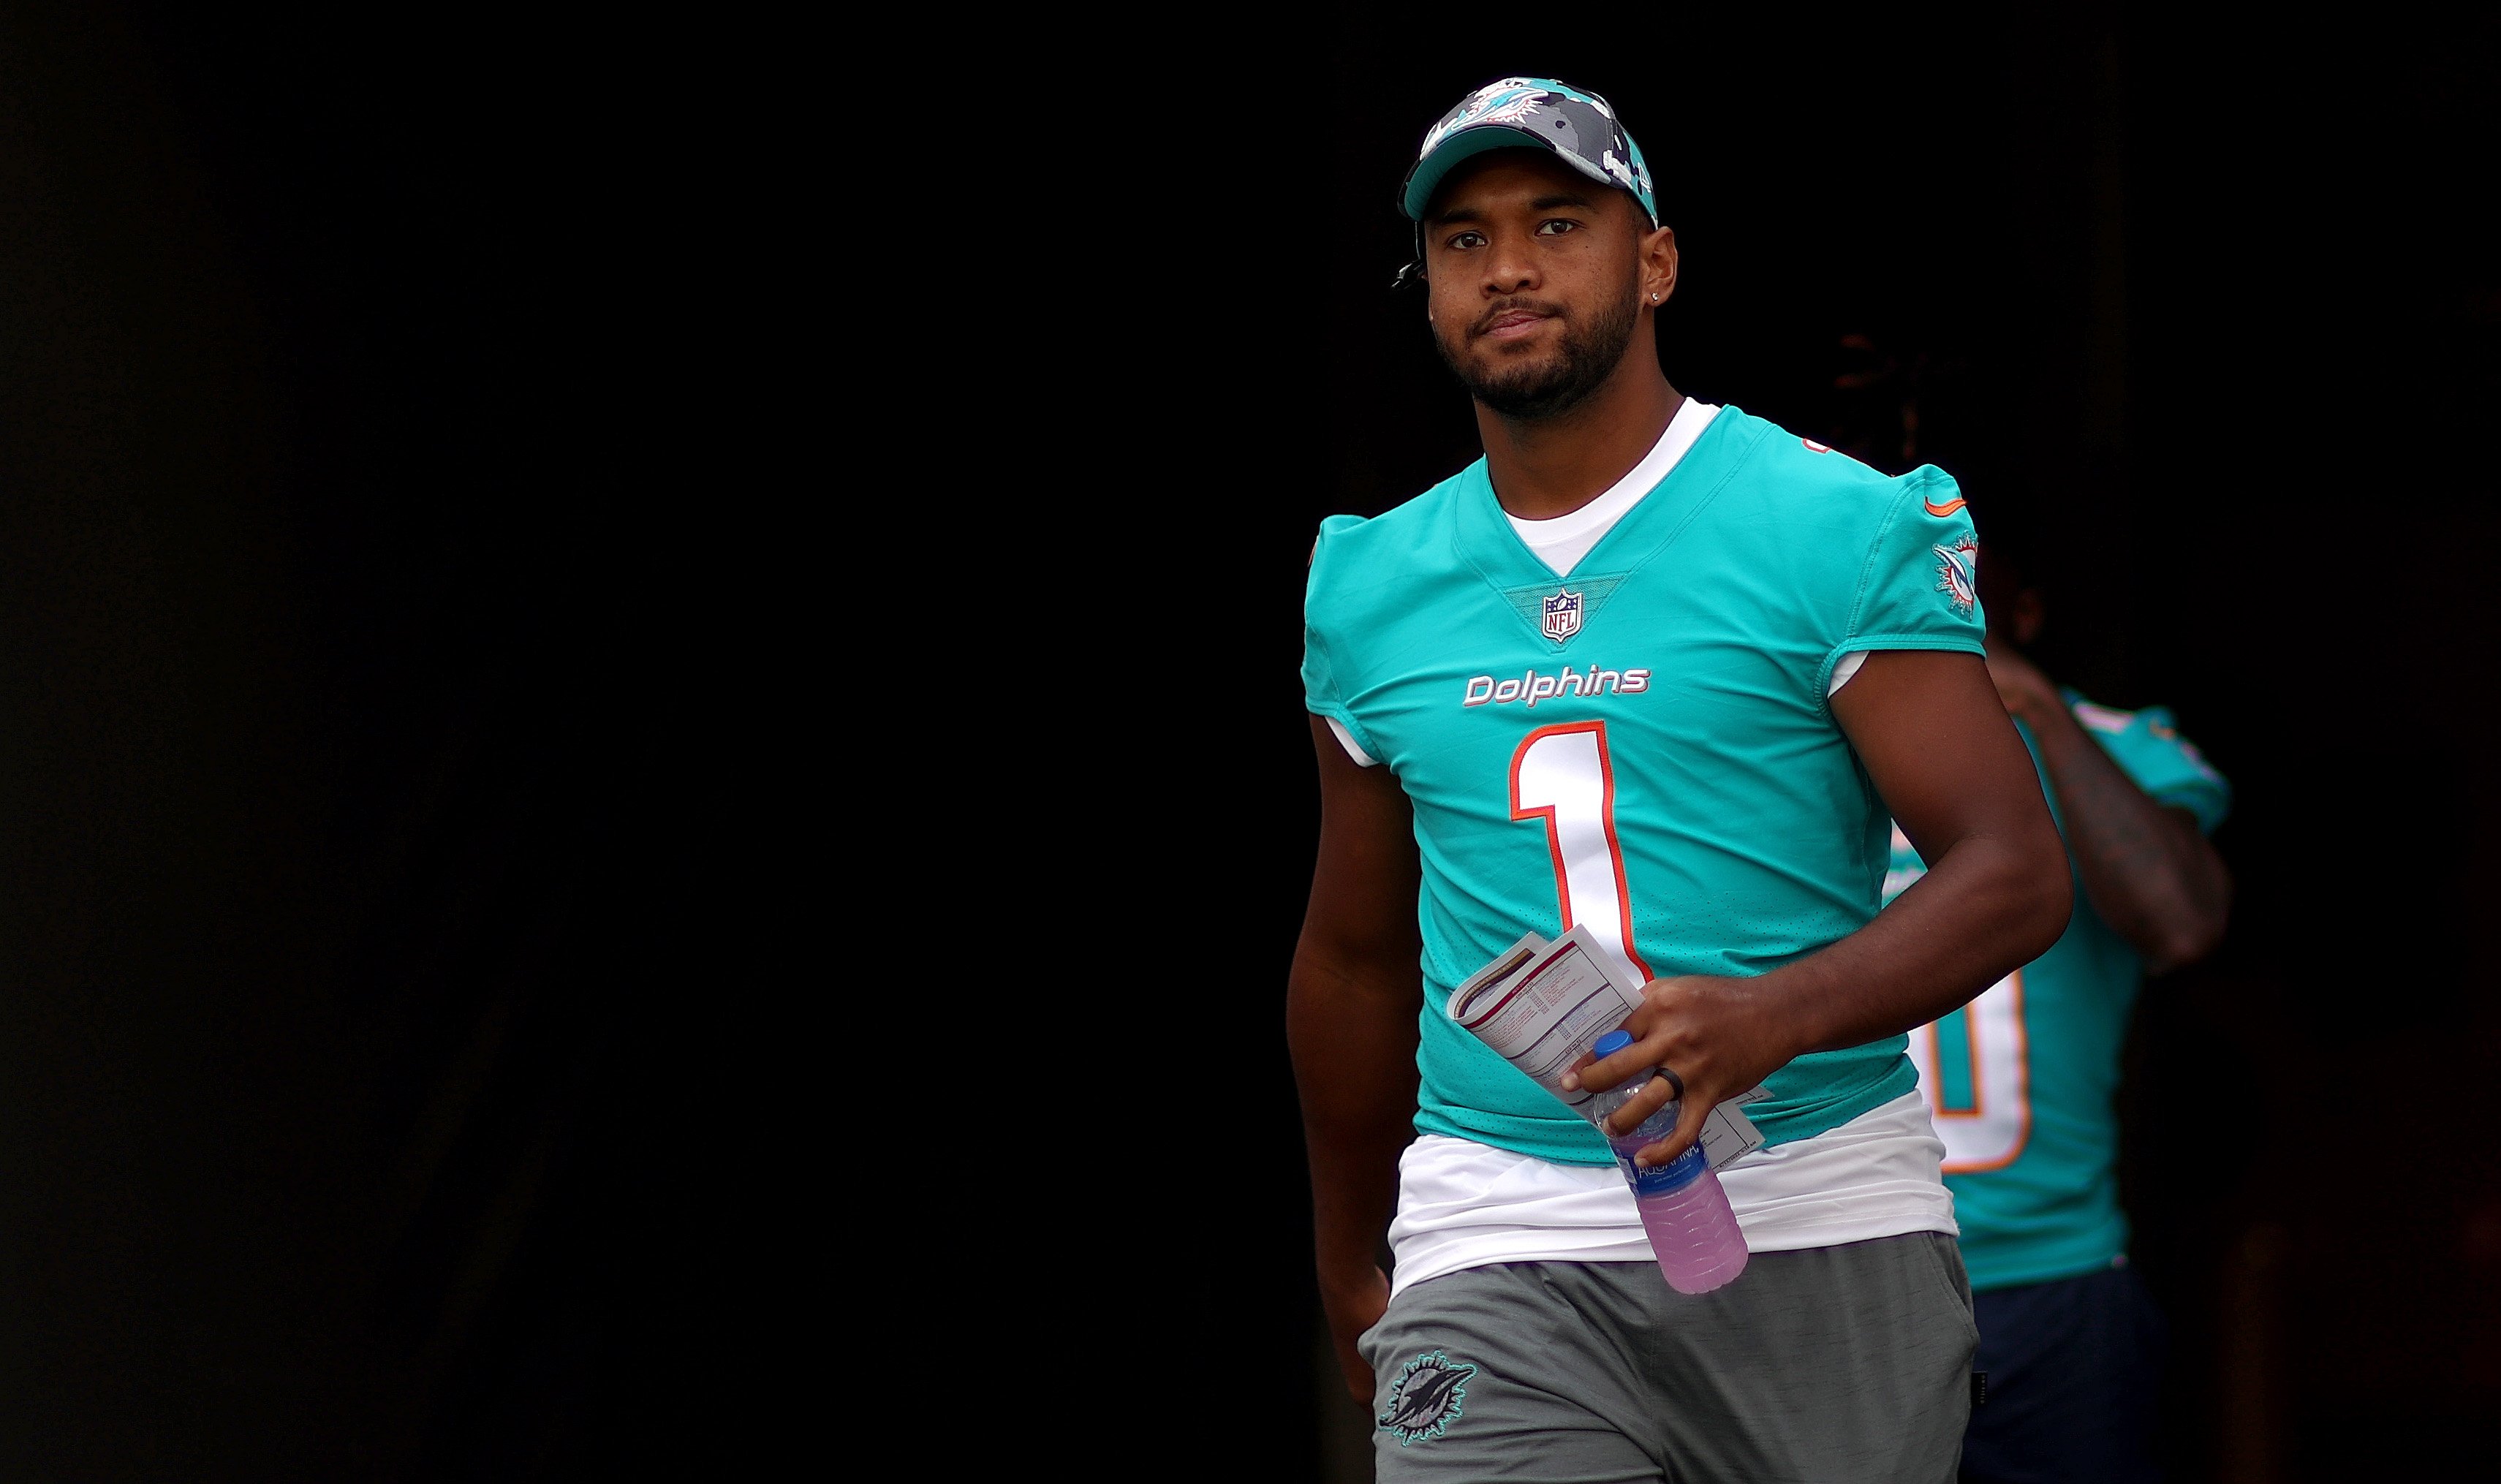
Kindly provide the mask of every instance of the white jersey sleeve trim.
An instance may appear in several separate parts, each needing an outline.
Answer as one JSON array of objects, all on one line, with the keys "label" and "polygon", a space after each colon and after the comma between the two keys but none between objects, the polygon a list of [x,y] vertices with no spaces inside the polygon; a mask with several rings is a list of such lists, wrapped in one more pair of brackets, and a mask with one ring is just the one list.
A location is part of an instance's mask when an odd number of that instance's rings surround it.
[{"label": "white jersey sleeve trim", "polygon": [[1684,401],[1651,450],[1613,486],[1577,510],[1552,519],[1531,520],[1507,515],[1522,543],[1559,577],[1568,575],[1584,556],[1631,510],[1666,477],[1705,430],[1720,408],[1688,398]]},{"label": "white jersey sleeve trim", "polygon": [[1368,768],[1379,766],[1379,760],[1369,755],[1357,742],[1349,729],[1335,717],[1323,715],[1322,719],[1351,759],[1359,766]]},{"label": "white jersey sleeve trim", "polygon": [[2079,700],[2071,703],[2070,709],[2082,725],[2088,729],[2110,735],[2123,734],[2133,723],[2137,713],[2102,706],[2086,701]]}]

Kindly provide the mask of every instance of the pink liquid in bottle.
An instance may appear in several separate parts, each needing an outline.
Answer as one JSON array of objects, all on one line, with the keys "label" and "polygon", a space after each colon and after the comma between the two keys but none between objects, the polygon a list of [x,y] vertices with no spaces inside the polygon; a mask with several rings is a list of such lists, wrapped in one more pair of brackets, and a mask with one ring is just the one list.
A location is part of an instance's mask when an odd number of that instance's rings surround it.
[{"label": "pink liquid in bottle", "polygon": [[1750,1251],[1724,1192],[1697,1147],[1661,1169],[1671,1170],[1689,1161],[1701,1168],[1677,1189],[1645,1195],[1636,1182],[1636,1206],[1661,1270],[1670,1287],[1684,1294],[1703,1294],[1734,1280],[1746,1269]]},{"label": "pink liquid in bottle", "polygon": [[[1746,1268],[1750,1251],[1722,1188],[1698,1142],[1665,1165],[1646,1169],[1633,1162],[1638,1150],[1672,1134],[1678,1120],[1680,1105],[1671,1101],[1629,1135],[1608,1138],[1634,1196],[1641,1220],[1665,1279],[1678,1293],[1698,1294],[1712,1291],[1735,1279]],[[1637,1092],[1654,1073],[1645,1072],[1591,1100],[1590,1114],[1599,1120]],[[1632,1043],[1630,1036],[1618,1030],[1599,1039],[1593,1050],[1602,1057]]]}]

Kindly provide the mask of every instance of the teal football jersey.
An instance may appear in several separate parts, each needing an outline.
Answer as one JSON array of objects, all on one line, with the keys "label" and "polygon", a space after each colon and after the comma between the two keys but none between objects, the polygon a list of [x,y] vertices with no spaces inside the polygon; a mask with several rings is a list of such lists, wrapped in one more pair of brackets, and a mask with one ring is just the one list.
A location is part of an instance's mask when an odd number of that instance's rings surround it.
[{"label": "teal football jersey", "polygon": [[[2127,1247],[2128,1226],[2118,1198],[2116,1092],[2126,1024],[2142,979],[2142,961],[2094,911],[2078,876],[2069,927],[2049,951],[1959,1010],[1912,1035],[1911,1050],[1947,1152],[1944,1169],[1955,1202],[1965,1262],[1974,1288],[1988,1289],[2072,1276],[2105,1267]],[[2121,769],[2159,804],[2190,809],[2207,832],[2220,822],[2231,801],[2228,784],[2158,708],[2130,712],[2100,707],[2064,692],[2078,720]],[[1924,874],[1924,865],[1899,831],[1893,832],[1886,902]],[[2043,787],[2064,831],[2056,795],[2044,770]]]},{"label": "teal football jersey", "polygon": [[[1974,534],[1951,478],[1930,466],[1893,478],[1727,406],[1676,465],[1560,581],[1520,541],[1497,502],[1484,461],[1380,517],[1325,520],[1308,579],[1304,674],[1307,703],[1392,770],[1412,802],[1421,863],[1422,1024],[1417,1128],[1567,1164],[1610,1164],[1604,1139],[1528,1078],[1446,1019],[1451,989],[1530,929],[1551,937],[1580,923],[1644,978],[1688,973],[1757,975],[1831,943],[1873,918],[1884,874],[1888,817],[1825,704],[1832,667],[1847,654],[1885,648],[1982,652],[1983,626],[1971,581]],[[1900,1038],[1799,1058],[1768,1078],[1769,1099],[1747,1109],[1772,1144],[1818,1134],[1915,1087],[1916,1073]]]}]

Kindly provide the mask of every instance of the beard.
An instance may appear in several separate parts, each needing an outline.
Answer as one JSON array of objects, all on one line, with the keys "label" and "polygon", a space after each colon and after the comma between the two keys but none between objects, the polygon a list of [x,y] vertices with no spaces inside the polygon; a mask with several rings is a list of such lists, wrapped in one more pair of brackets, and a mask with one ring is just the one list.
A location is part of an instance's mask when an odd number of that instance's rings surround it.
[{"label": "beard", "polygon": [[[1563,317],[1561,343],[1551,356],[1533,364],[1481,369],[1452,348],[1451,339],[1436,328],[1433,340],[1442,358],[1474,398],[1501,415],[1525,421],[1552,417],[1577,406],[1610,378],[1625,353],[1638,318],[1641,294],[1636,280],[1619,302],[1603,307],[1586,325]],[[1461,334],[1462,343],[1475,335],[1473,327]],[[1505,306],[1496,306],[1485,317],[1501,313]]]}]

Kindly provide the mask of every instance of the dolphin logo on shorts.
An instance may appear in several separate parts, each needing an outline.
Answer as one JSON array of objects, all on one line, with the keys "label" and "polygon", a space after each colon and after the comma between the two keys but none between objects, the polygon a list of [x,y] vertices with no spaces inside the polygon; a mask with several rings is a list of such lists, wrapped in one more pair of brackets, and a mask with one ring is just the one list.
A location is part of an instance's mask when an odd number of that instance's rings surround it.
[{"label": "dolphin logo on shorts", "polygon": [[1467,1381],[1478,1371],[1477,1366],[1453,1362],[1441,1350],[1420,1354],[1405,1364],[1398,1380],[1392,1384],[1385,1408],[1376,1417],[1377,1426],[1397,1435],[1402,1447],[1417,1439],[1439,1437],[1461,1413]]}]

